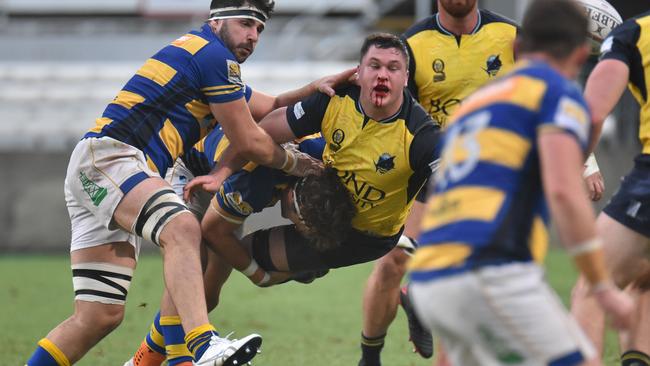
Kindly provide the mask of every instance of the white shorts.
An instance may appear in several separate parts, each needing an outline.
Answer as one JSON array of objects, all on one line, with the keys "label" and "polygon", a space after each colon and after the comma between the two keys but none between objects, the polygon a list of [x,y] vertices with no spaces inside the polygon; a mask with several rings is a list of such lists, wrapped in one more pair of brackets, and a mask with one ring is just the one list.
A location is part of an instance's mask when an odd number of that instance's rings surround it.
[{"label": "white shorts", "polygon": [[499,266],[492,266],[474,271],[430,281],[412,283],[409,292],[420,320],[441,338],[453,364],[467,366],[515,365],[528,366],[557,365],[565,366],[576,365],[595,356],[595,350],[576,322],[568,313],[554,292],[545,282],[542,269],[535,264],[519,263]]},{"label": "white shorts", "polygon": [[[187,183],[195,177],[191,171],[186,167],[180,158],[177,159],[172,167],[168,169],[165,175],[165,179],[171,186],[182,201],[184,188]],[[191,200],[191,202],[186,202],[187,207],[200,221],[204,215],[209,205],[212,198],[212,194],[201,190],[197,190]]]},{"label": "white shorts", "polygon": [[115,242],[129,242],[136,248],[136,256],[140,248],[141,238],[125,230],[118,228],[112,221],[114,212],[124,195],[144,179],[157,175],[148,167],[143,153],[137,148],[108,137],[82,139],[72,153],[68,167],[64,187],[66,203],[71,221],[71,251],[92,247]]}]

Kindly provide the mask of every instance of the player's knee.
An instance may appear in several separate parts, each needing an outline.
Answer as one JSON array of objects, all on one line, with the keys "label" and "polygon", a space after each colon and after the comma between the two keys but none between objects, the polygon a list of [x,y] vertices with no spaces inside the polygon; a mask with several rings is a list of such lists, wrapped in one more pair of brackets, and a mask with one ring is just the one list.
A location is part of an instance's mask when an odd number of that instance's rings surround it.
[{"label": "player's knee", "polygon": [[381,258],[377,263],[375,271],[382,281],[395,282],[395,281],[400,282],[406,271],[406,264],[409,257],[401,250],[393,250],[388,254]]},{"label": "player's knee", "polygon": [[125,311],[125,307],[122,305],[103,305],[96,304],[96,306],[86,306],[78,308],[74,316],[75,320],[85,326],[84,329],[93,329],[102,337],[108,334],[118,327],[123,322]]},{"label": "player's knee", "polygon": [[199,246],[201,241],[201,231],[200,224],[188,210],[187,213],[179,215],[169,222],[163,231],[160,236],[160,245],[165,248],[167,248],[171,245],[178,246]]}]

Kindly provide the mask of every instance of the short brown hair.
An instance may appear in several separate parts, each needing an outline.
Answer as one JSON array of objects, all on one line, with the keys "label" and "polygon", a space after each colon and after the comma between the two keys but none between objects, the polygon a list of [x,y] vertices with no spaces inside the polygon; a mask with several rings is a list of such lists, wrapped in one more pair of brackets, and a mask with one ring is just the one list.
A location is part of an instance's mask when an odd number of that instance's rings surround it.
[{"label": "short brown hair", "polygon": [[538,52],[544,52],[556,59],[563,59],[570,55],[574,50],[587,42],[589,33],[589,23],[584,10],[574,0],[534,0],[530,5],[525,13],[519,38],[520,49],[521,53]]},{"label": "short brown hair", "polygon": [[326,250],[338,246],[346,237],[352,226],[352,220],[356,214],[356,209],[349,191],[343,184],[338,176],[336,168],[326,167],[321,175],[309,175],[303,179],[294,187],[302,218],[309,231],[308,235],[318,250]]},{"label": "short brown hair", "polygon": [[388,33],[373,33],[366,37],[360,51],[360,62],[367,53],[370,47],[374,46],[381,49],[388,49],[393,48],[398,50],[404,56],[407,66],[409,63],[409,54],[405,44],[400,38],[395,35]]}]

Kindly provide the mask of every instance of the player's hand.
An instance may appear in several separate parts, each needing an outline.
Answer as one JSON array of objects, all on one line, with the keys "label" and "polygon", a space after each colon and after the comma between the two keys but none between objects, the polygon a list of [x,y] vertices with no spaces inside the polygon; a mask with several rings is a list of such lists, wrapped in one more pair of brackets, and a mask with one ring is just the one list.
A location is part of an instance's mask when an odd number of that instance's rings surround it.
[{"label": "player's hand", "polygon": [[595,202],[600,200],[603,196],[605,189],[604,181],[602,175],[599,170],[584,178],[587,189],[589,193],[589,198]]},{"label": "player's hand", "polygon": [[317,81],[317,87],[318,91],[332,97],[335,95],[334,87],[335,88],[342,85],[353,83],[356,81],[356,76],[357,67],[348,69],[340,73],[328,76],[322,78]]},{"label": "player's hand", "polygon": [[296,162],[292,168],[285,171],[286,173],[294,176],[303,177],[307,175],[314,174],[319,175],[324,168],[323,163],[319,160],[315,159],[308,154],[300,152],[293,152],[293,155],[296,160]]},{"label": "player's hand", "polygon": [[199,190],[203,190],[214,194],[218,191],[224,181],[212,175],[205,175],[196,177],[188,182],[184,187],[183,196],[185,202],[190,202],[192,197],[195,192]]},{"label": "player's hand", "polygon": [[594,293],[594,296],[598,303],[609,317],[613,327],[619,330],[626,330],[631,327],[633,320],[633,314],[635,305],[633,299],[628,295],[613,285],[603,289],[599,290]]}]

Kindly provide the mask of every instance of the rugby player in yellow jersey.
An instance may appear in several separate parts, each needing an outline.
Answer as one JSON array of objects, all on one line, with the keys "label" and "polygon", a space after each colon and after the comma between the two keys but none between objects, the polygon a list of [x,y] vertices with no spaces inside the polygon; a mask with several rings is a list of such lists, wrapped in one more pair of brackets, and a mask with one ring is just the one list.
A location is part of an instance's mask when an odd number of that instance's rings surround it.
[{"label": "rugby player in yellow jersey", "polygon": [[[604,240],[604,248],[608,262],[612,268],[614,281],[621,287],[630,286],[630,290],[637,293],[636,321],[631,332],[621,340],[621,366],[650,366],[650,296],[648,283],[636,283],[640,274],[649,272],[650,233],[650,101],[648,94],[650,79],[650,12],[646,12],[625,22],[613,30],[602,44],[600,61],[589,76],[585,91],[585,98],[591,109],[596,133],[592,137],[592,148],[597,143],[605,118],[612,110],[628,86],[640,106],[640,124],[639,135],[642,146],[642,152],[634,158],[634,168],[622,181],[619,189],[598,217],[597,226]],[[583,277],[574,288],[572,311],[595,343],[599,351],[603,351],[604,314],[599,310]]]},{"label": "rugby player in yellow jersey", "polygon": [[[510,20],[492,12],[478,8],[477,0],[438,0],[438,13],[412,26],[403,35],[411,55],[409,70],[409,90],[437,122],[444,127],[452,114],[459,106],[464,98],[479,87],[501,75],[511,67],[514,61],[513,43],[517,32],[517,26]],[[378,260],[365,288],[363,302],[363,324],[361,344],[362,354],[360,365],[372,366],[380,364],[380,354],[388,328],[396,315],[398,304],[402,304],[408,317],[410,338],[419,354],[426,358],[431,357],[434,349],[430,333],[418,324],[404,294],[399,289],[409,255],[401,249],[397,249]],[[415,239],[418,235],[427,190],[423,188],[413,206],[405,227],[405,236]],[[594,159],[589,172],[585,171],[585,179],[591,199],[597,202],[601,197],[605,186]],[[438,357],[444,365],[444,354],[439,352]]]},{"label": "rugby player in yellow jersey", "polygon": [[[478,7],[476,0],[439,0],[437,13],[413,25],[403,35],[411,56],[409,66],[409,89],[412,94],[439,125],[444,128],[453,111],[457,109],[463,99],[477,88],[494,79],[514,64],[513,44],[518,27],[508,19]],[[363,327],[361,337],[362,355],[359,366],[380,366],[380,354],[389,325],[395,317],[400,299],[400,284],[405,272],[409,254],[398,248],[378,260],[368,280],[363,297]],[[430,332],[418,326],[407,304],[403,304],[409,318],[410,336],[416,351],[426,358],[432,357],[433,347]],[[405,235],[410,238],[417,238],[426,195],[426,186],[417,197],[406,224]]]},{"label": "rugby player in yellow jersey", "polygon": [[[207,316],[199,255],[200,225],[161,176],[183,152],[190,148],[214,126],[216,118],[237,149],[253,161],[302,175],[317,167],[311,159],[296,159],[297,155],[278,146],[255,124],[244,98],[247,87],[242,83],[239,65],[253,52],[275,3],[269,0],[212,0],[210,19],[200,30],[191,32],[177,39],[146,61],[107,107],[102,116],[77,145],[71,157],[65,182],[65,192],[72,228],[71,255],[75,301],[74,314],[41,339],[27,364],[31,366],[64,366],[76,363],[98,342],[120,324],[124,314],[124,305],[137,259],[141,238],[148,239],[162,247],[165,283],[180,316],[196,365],[214,365],[247,360],[248,356],[240,358],[237,352],[243,346],[257,348],[261,342],[260,336],[252,335],[237,341],[228,341],[218,337]],[[313,85],[302,92],[316,90]]]},{"label": "rugby player in yellow jersey", "polygon": [[[534,260],[533,247],[546,244],[549,217],[553,217],[560,235],[575,263],[590,285],[597,301],[620,329],[629,329],[633,307],[633,300],[612,283],[602,247],[602,240],[596,233],[594,214],[580,176],[590,137],[590,117],[587,104],[573,81],[589,54],[588,23],[583,10],[572,0],[535,0],[528,8],[516,46],[522,61],[508,74],[471,95],[453,117],[453,122],[443,137],[440,167],[435,175],[420,238],[421,244],[410,263],[410,297],[419,318],[440,336],[454,365],[579,365],[595,356],[593,348],[575,322],[561,306],[552,289],[546,284],[542,270]],[[549,29],[548,19],[556,23]]]}]

